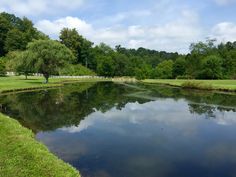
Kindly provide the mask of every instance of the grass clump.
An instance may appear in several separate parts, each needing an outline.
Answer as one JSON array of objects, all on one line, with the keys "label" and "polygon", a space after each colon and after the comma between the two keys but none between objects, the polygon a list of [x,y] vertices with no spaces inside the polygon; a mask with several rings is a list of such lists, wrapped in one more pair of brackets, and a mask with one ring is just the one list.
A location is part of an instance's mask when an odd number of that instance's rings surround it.
[{"label": "grass clump", "polygon": [[81,177],[78,171],[55,156],[49,152],[47,148],[42,144],[38,142],[34,139],[34,134],[29,130],[21,126],[17,121],[5,116],[0,113],[0,173],[0,177]]},{"label": "grass clump", "polygon": [[213,88],[212,84],[204,82],[198,81],[186,81],[181,84],[181,85],[183,88],[194,89],[210,90],[214,89]]}]

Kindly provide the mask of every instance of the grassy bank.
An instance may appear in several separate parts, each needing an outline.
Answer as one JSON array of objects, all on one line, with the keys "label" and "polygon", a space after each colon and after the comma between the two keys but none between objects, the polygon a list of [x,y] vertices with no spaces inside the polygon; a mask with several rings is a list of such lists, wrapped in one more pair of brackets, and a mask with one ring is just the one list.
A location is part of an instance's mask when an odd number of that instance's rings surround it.
[{"label": "grassy bank", "polygon": [[162,84],[168,85],[181,87],[186,88],[194,89],[211,90],[229,91],[236,92],[236,80],[170,80],[152,79],[142,80],[143,83]]},{"label": "grassy bank", "polygon": [[97,78],[91,79],[93,78],[85,79],[87,78],[81,79],[64,79],[52,78],[50,79],[48,84],[44,84],[44,79],[43,77],[39,77],[31,76],[33,77],[28,77],[28,80],[25,80],[24,76],[13,76],[9,77],[0,77],[0,93],[16,91],[27,90],[37,89],[44,88],[58,87],[61,86],[66,83],[75,82],[82,82],[87,81],[85,82],[92,81],[103,81],[103,79],[95,79]]},{"label": "grassy bank", "polygon": [[55,156],[49,152],[45,146],[38,142],[34,138],[34,134],[29,130],[21,126],[17,121],[5,116],[0,113],[0,175],[2,177],[63,177],[80,177],[79,173],[74,168],[60,160]]}]

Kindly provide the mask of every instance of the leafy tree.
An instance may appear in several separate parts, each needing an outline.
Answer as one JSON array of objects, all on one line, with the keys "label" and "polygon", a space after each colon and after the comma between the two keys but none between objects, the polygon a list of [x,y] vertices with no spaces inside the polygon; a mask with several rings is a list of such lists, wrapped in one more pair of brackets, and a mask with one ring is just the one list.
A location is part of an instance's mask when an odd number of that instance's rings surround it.
[{"label": "leafy tree", "polygon": [[3,12],[4,13],[0,13],[0,56],[4,56],[6,54],[11,51],[18,50],[25,50],[28,43],[34,40],[43,39],[48,39],[48,37],[41,32],[34,28],[33,24],[30,20],[25,17],[22,19],[12,14],[10,14]]},{"label": "leafy tree", "polygon": [[162,62],[156,67],[155,72],[157,74],[155,74],[157,78],[164,79],[169,79],[173,78],[173,61],[171,60],[167,60]]},{"label": "leafy tree", "polygon": [[8,32],[11,27],[9,22],[3,17],[0,15],[0,56],[6,55],[4,54],[6,53],[4,49],[6,36]]},{"label": "leafy tree", "polygon": [[5,48],[4,46],[5,51],[23,50],[26,48],[27,42],[25,39],[24,33],[17,29],[13,29],[9,31],[8,31],[5,42]]},{"label": "leafy tree", "polygon": [[79,34],[76,30],[76,29],[63,28],[60,33],[59,39],[60,37],[60,42],[70,49],[77,58],[79,57],[79,49],[81,46],[80,40],[81,36]]},{"label": "leafy tree", "polygon": [[9,70],[16,72],[16,73],[25,75],[25,79],[27,80],[27,78],[30,74],[35,72],[35,70],[33,64],[32,65],[31,60],[28,60],[27,56],[31,54],[27,51],[12,51],[14,52],[9,52],[6,57],[8,60],[7,66]]},{"label": "leafy tree", "polygon": [[102,76],[113,77],[115,74],[115,68],[114,61],[113,61],[111,56],[103,56],[105,57],[98,58],[97,73]]},{"label": "leafy tree", "polygon": [[46,83],[48,83],[49,76],[53,74],[58,74],[59,70],[64,66],[65,66],[66,62],[70,62],[72,63],[74,59],[74,56],[72,52],[64,45],[59,43],[59,42],[51,40],[39,40],[37,41],[31,42],[27,47],[27,52],[25,56],[26,61],[35,71],[43,74],[46,80]]},{"label": "leafy tree", "polygon": [[198,78],[203,79],[221,79],[222,77],[222,59],[220,57],[213,55],[209,56],[206,56],[208,57],[204,58],[202,66],[202,70],[201,70],[199,75]]},{"label": "leafy tree", "polygon": [[59,39],[60,37],[60,42],[69,48],[73,52],[77,59],[76,63],[80,63],[86,66],[87,68],[91,63],[92,65],[92,60],[91,62],[88,60],[92,59],[92,57],[91,52],[93,43],[89,41],[79,34],[76,29],[74,29],[64,28],[60,33]]},{"label": "leafy tree", "polygon": [[178,76],[183,76],[185,74],[186,70],[186,61],[184,57],[180,57],[174,62],[173,67],[173,77],[176,78]]},{"label": "leafy tree", "polygon": [[0,76],[5,76],[6,74],[6,64],[4,58],[2,58],[4,57],[0,58]]},{"label": "leafy tree", "polygon": [[135,75],[136,79],[141,80],[146,79],[151,77],[152,71],[152,67],[149,65],[144,65],[140,68],[135,68]]}]

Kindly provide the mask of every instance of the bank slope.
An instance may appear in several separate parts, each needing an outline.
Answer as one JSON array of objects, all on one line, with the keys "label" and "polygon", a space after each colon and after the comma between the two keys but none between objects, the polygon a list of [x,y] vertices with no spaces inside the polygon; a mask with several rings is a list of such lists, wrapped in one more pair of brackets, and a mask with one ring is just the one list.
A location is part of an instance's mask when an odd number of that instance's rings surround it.
[{"label": "bank slope", "polygon": [[48,149],[42,144],[38,142],[34,139],[34,134],[30,130],[23,127],[15,120],[8,117],[0,113],[0,177],[62,177],[80,177],[79,172],[68,164],[59,159],[48,151]]}]

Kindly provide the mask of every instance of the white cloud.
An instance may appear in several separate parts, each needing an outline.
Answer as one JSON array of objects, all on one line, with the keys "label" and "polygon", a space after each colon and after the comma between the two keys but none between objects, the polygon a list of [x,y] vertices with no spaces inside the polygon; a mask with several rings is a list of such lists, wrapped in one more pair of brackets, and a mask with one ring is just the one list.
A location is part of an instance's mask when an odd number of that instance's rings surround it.
[{"label": "white cloud", "polygon": [[75,28],[82,34],[86,36],[91,34],[92,33],[93,33],[92,25],[91,25],[80,19],[75,17],[66,17],[54,21],[44,20],[39,21],[35,26],[40,30],[49,35],[53,37],[58,36],[62,28],[63,29],[65,27],[71,28]]},{"label": "white cloud", "polygon": [[218,41],[223,42],[232,41],[236,41],[236,25],[235,23],[227,22],[221,22],[223,23],[216,24],[212,29],[212,36],[210,37],[216,38]]},{"label": "white cloud", "polygon": [[105,28],[98,28],[76,17],[68,17],[59,19],[54,21],[44,20],[40,21],[36,23],[36,27],[47,34],[53,37],[58,36],[60,30],[64,27],[72,28],[76,28],[80,33],[97,44],[101,42],[104,42],[114,47],[116,45],[120,44],[123,46],[131,48],[145,47],[153,49],[162,50],[172,51],[187,52],[188,47],[190,43],[199,40],[202,33],[201,28],[199,27],[197,14],[188,10],[183,10],[181,13],[179,18],[173,20],[162,25],[155,25],[150,26],[142,25],[133,25],[129,26],[119,25],[113,25],[109,27]]},{"label": "white cloud", "polygon": [[61,13],[66,11],[67,10],[72,10],[76,9],[82,5],[84,1],[85,0],[71,0],[68,2],[69,1],[57,0],[36,0],[38,1],[32,0],[1,0],[0,3],[0,9],[3,9],[9,12],[14,13],[20,15],[29,15],[34,16],[48,14],[56,14],[59,12]]},{"label": "white cloud", "polygon": [[219,5],[228,5],[236,2],[236,0],[213,0]]}]

